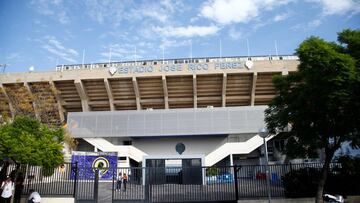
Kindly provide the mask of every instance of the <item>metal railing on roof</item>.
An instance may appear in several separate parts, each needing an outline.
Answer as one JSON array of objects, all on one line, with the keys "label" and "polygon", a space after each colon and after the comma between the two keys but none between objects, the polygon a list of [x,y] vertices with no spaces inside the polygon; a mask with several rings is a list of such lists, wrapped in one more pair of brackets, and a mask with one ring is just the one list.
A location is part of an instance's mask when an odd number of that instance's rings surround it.
[{"label": "metal railing on roof", "polygon": [[153,60],[130,61],[103,63],[78,64],[64,65],[66,64],[56,66],[56,70],[67,70],[86,69],[107,68],[112,67],[135,66],[157,65],[160,64],[176,64],[199,63],[205,63],[228,62],[234,62],[247,61],[249,60],[254,61],[277,60],[299,60],[298,56],[294,55],[285,55],[273,56],[254,56],[250,57],[244,56],[239,56],[217,57],[211,57],[189,58],[169,59],[163,60],[159,59]]}]

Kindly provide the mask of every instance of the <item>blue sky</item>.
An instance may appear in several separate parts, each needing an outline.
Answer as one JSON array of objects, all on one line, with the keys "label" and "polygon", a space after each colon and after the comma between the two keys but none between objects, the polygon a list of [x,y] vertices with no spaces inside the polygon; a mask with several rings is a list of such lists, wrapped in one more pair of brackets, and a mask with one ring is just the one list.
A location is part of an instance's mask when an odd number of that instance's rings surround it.
[{"label": "blue sky", "polygon": [[336,33],[345,28],[360,29],[360,0],[208,0],[204,1],[188,0],[156,0],[141,1],[119,0],[115,1],[105,0],[72,1],[68,0],[0,0],[0,64],[8,64],[6,72],[26,72],[30,66],[34,66],[36,71],[46,71],[55,70],[56,64],[75,64],[82,63],[83,53],[85,49],[85,63],[108,62],[111,49],[111,61],[119,61],[149,59],[162,59],[164,50],[165,58],[202,57],[220,56],[220,39],[222,56],[246,56],[248,52],[246,42],[249,42],[250,55],[275,55],[275,40],[279,54],[293,54],[299,43],[308,37],[314,35],[332,41],[336,40]]}]

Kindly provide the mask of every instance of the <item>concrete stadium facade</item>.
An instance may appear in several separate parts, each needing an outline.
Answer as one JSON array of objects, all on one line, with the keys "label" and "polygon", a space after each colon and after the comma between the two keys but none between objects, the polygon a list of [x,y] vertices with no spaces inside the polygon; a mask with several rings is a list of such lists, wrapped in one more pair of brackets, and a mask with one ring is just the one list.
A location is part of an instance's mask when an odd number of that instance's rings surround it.
[{"label": "concrete stadium facade", "polygon": [[[57,123],[66,123],[71,134],[79,141],[77,151],[118,152],[118,166],[124,167],[144,165],[147,159],[165,159],[167,165],[178,166],[183,159],[200,159],[203,166],[243,164],[261,164],[263,151],[261,148],[263,141],[258,134],[259,129],[265,126],[264,113],[266,106],[276,94],[272,81],[273,75],[286,75],[296,71],[299,63],[297,56],[286,56],[266,57],[257,57],[233,57],[155,60],[57,66],[55,71],[49,72],[6,73],[0,75],[0,102],[5,103],[0,108],[1,113],[13,116],[21,102],[14,102],[17,92],[25,92],[22,102],[32,102],[34,116],[41,118],[39,107],[32,98],[46,98],[52,107],[50,111],[53,121]],[[281,152],[285,141],[270,138],[269,145],[270,157],[273,162],[283,162]],[[183,148],[180,152],[176,149],[179,145]]]}]

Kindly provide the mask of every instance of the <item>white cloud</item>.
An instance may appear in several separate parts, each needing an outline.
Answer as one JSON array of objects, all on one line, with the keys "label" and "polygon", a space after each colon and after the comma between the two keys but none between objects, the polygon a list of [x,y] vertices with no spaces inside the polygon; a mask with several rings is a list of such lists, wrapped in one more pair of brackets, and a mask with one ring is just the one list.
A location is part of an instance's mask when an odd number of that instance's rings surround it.
[{"label": "white cloud", "polygon": [[119,1],[113,2],[109,1],[93,0],[88,0],[84,2],[85,4],[84,12],[86,12],[89,17],[93,20],[100,24],[112,22],[115,25],[119,25],[121,21],[125,18],[128,11],[125,10],[125,6],[123,2]]},{"label": "white cloud", "polygon": [[360,3],[359,1],[349,0],[310,0],[310,2],[314,2],[320,4],[320,5],[322,9],[322,13],[324,16],[333,15],[352,15],[360,12]]},{"label": "white cloud", "polygon": [[10,53],[10,54],[6,56],[6,60],[15,60],[20,59],[20,54],[15,52],[14,53]]},{"label": "white cloud", "polygon": [[182,10],[175,10],[178,8],[182,8],[183,3],[180,1],[163,0],[161,1],[146,1],[142,3],[138,3],[130,1],[114,1],[116,2],[109,1],[93,0],[85,1],[85,12],[89,15],[90,19],[94,20],[100,24],[110,23],[116,26],[120,25],[122,22],[127,21],[131,22],[138,21],[145,21],[154,20],[163,23],[168,22],[173,15],[171,15],[175,12],[182,12]]},{"label": "white cloud", "polygon": [[320,17],[318,18],[306,23],[307,22],[303,22],[295,25],[289,28],[292,30],[295,31],[301,31],[303,32],[308,31],[314,29],[318,27],[322,24],[323,18]]},{"label": "white cloud", "polygon": [[34,0],[29,3],[35,8],[37,12],[45,16],[48,16],[55,20],[56,20],[62,24],[66,24],[70,23],[70,19],[68,15],[67,10],[64,6],[62,0]]},{"label": "white cloud", "polygon": [[56,57],[72,63],[77,63],[76,57],[80,54],[75,50],[70,48],[66,48],[62,43],[53,36],[47,36],[43,39],[45,40],[40,40],[41,45],[42,43],[42,48],[56,56]]},{"label": "white cloud", "polygon": [[177,3],[181,3],[179,2],[175,2],[175,3],[170,0],[163,0],[160,2],[160,6],[161,5],[167,10],[171,12],[175,11],[175,7]]},{"label": "white cloud", "polygon": [[144,9],[139,12],[144,16],[141,17],[148,17],[152,18],[161,22],[166,22],[168,19],[168,15],[166,13],[162,12],[155,12],[154,10],[150,9]]},{"label": "white cloud", "polygon": [[245,34],[244,36],[244,33],[239,30],[237,30],[233,27],[232,26],[229,30],[229,36],[233,39],[237,40],[243,38],[244,38]]},{"label": "white cloud", "polygon": [[201,37],[205,36],[212,35],[216,34],[220,29],[219,27],[213,25],[211,26],[197,26],[177,27],[158,27],[158,26],[153,28],[154,31],[157,32],[162,33],[160,34],[166,37],[195,37],[199,36]]},{"label": "white cloud", "polygon": [[188,46],[191,44],[191,40],[177,40],[163,39],[161,42],[161,43],[160,47],[163,48],[177,47]]},{"label": "white cloud", "polygon": [[289,12],[284,12],[286,13],[281,13],[275,16],[273,20],[275,22],[279,22],[285,20],[291,16],[291,13]]},{"label": "white cloud", "polygon": [[57,13],[57,17],[60,23],[65,24],[69,23],[70,21],[69,17],[68,17],[66,12],[63,10],[61,11],[59,11],[58,15]]},{"label": "white cloud", "polygon": [[321,25],[322,21],[321,19],[316,19],[308,23],[308,27],[311,28],[315,28]]},{"label": "white cloud", "polygon": [[217,0],[211,1],[206,3],[201,10],[201,15],[214,21],[221,24],[226,24],[244,22],[248,22],[252,18],[257,16],[259,12],[255,2],[250,0],[239,1],[235,0],[225,1],[227,0]]},{"label": "white cloud", "polygon": [[203,4],[200,12],[201,12],[200,16],[207,18],[216,22],[217,23],[227,25],[225,24],[240,23],[246,23],[257,17],[264,10],[270,10],[274,8],[291,2],[290,0],[231,0],[210,0]]},{"label": "white cloud", "polygon": [[112,44],[108,46],[103,47],[104,51],[99,54],[103,57],[103,58],[98,61],[108,61],[110,57],[110,51],[111,53],[111,61],[122,60],[131,60],[138,59],[142,58],[142,54],[146,54],[147,53],[142,47],[150,46],[149,43],[138,43],[137,45],[125,43],[126,44]]}]

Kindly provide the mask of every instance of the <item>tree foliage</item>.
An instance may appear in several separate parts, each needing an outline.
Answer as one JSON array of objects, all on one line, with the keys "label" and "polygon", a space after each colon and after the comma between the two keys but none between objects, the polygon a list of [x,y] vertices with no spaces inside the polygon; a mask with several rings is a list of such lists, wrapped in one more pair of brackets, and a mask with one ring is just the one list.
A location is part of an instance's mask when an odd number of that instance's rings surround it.
[{"label": "tree foliage", "polygon": [[[3,89],[0,89],[0,91],[4,91],[5,89],[8,96],[9,101],[5,100],[0,100],[0,110],[2,110],[1,115],[0,124],[2,123],[11,122],[11,115],[7,113],[10,111],[9,106],[10,101],[14,116],[27,116],[38,119],[42,123],[47,125],[51,128],[61,127],[64,123],[60,118],[58,107],[56,99],[56,95],[59,94],[58,90],[54,87],[45,82],[31,83],[30,85],[26,86],[21,82],[9,85]],[[64,138],[64,142],[68,145],[70,149],[74,149],[77,144],[76,140],[68,133],[70,132],[65,131]],[[5,94],[4,92],[0,92],[0,94]]]},{"label": "tree foliage", "polygon": [[327,175],[329,165],[334,153],[341,145],[345,141],[352,141],[353,146],[359,146],[360,140],[359,135],[360,125],[359,110],[360,104],[359,95],[356,95],[360,83],[359,68],[357,68],[358,55],[358,49],[354,48],[358,46],[360,33],[359,31],[346,30],[338,34],[341,45],[334,43],[325,41],[317,37],[310,37],[300,44],[296,52],[300,59],[300,64],[297,72],[286,76],[278,76],[274,77],[273,81],[278,94],[272,101],[265,113],[265,119],[270,133],[275,134],[290,126],[289,132],[285,133],[287,137],[287,142],[286,153],[291,157],[312,157],[316,156],[319,149],[325,150],[325,160],[323,177],[320,181],[322,185],[321,192]]},{"label": "tree foliage", "polygon": [[46,169],[52,169],[63,163],[62,143],[64,139],[64,132],[62,128],[50,128],[48,125],[42,124],[37,120],[33,118],[24,116],[18,116],[10,123],[0,126],[0,159],[5,160],[9,159],[18,164],[29,164],[38,166],[42,166]]},{"label": "tree foliage", "polygon": [[[35,117],[43,123],[50,125],[60,126],[64,123],[61,122],[56,100],[54,95],[58,94],[57,90],[48,85],[48,83],[42,82],[29,84],[26,86],[22,83],[18,83],[12,84],[5,87],[8,97],[9,101],[3,101],[0,104],[1,109],[7,109],[1,106],[7,106],[9,102],[11,103],[14,116],[19,116],[17,115]],[[4,118],[8,116],[5,111],[2,113]]]}]

